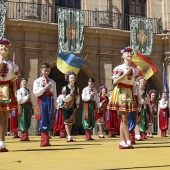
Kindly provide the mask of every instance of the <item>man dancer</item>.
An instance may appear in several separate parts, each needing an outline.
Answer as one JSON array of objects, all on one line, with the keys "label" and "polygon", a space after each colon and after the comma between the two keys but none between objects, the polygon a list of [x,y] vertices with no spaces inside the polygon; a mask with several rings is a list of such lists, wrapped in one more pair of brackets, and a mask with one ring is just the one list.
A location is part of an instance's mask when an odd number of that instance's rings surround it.
[{"label": "man dancer", "polygon": [[36,117],[39,121],[40,119],[40,127],[39,129],[41,133],[41,141],[40,146],[42,147],[47,146],[51,146],[51,144],[49,142],[49,133],[51,129],[52,123],[52,115],[54,110],[57,106],[56,102],[57,96],[56,89],[56,85],[55,81],[49,78],[48,76],[50,73],[51,69],[49,64],[47,63],[43,63],[41,66],[40,70],[41,72],[41,77],[40,77],[34,81],[33,88],[33,93],[37,98],[37,113]]}]

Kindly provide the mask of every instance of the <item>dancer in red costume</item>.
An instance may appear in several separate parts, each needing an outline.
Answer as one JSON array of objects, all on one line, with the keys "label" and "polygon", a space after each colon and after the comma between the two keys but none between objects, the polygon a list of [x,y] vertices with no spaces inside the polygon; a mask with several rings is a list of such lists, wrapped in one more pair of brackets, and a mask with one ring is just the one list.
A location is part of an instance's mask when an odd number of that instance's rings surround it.
[{"label": "dancer in red costume", "polygon": [[10,111],[10,132],[13,132],[13,138],[20,138],[20,136],[18,134],[19,129],[18,126],[18,109]]},{"label": "dancer in red costume", "polygon": [[56,132],[59,132],[60,134],[60,136],[58,137],[62,138],[66,138],[66,132],[65,127],[63,114],[62,109],[63,96],[64,98],[63,94],[60,94],[57,98],[57,107],[56,112],[54,118],[53,132],[53,136],[55,136]]},{"label": "dancer in red costume", "polygon": [[113,90],[112,95],[107,108],[110,110],[118,110],[120,115],[121,115],[120,134],[120,141],[119,148],[122,149],[128,149],[133,148],[133,147],[130,140],[129,133],[127,118],[129,112],[138,110],[138,107],[134,99],[133,92],[133,88],[135,81],[135,77],[137,76],[137,72],[135,68],[131,66],[132,55],[131,52],[133,51],[131,47],[127,47],[122,50],[121,49],[122,56],[124,63],[118,66],[113,70],[113,74],[112,78],[114,82],[115,86]]},{"label": "dancer in red costume", "polygon": [[151,90],[149,93],[150,101],[150,105],[149,120],[149,125],[147,133],[147,137],[152,138],[153,137],[152,134],[152,129],[153,119],[153,115],[156,114],[157,108],[156,93],[156,91],[155,90]]},{"label": "dancer in red costume", "polygon": [[[107,110],[106,115],[106,126],[108,130],[108,137],[110,138],[115,137],[115,133],[118,131],[117,128],[117,116],[118,118],[117,111],[115,110]],[[109,90],[109,101],[111,96],[113,90]]]},{"label": "dancer in red costume", "polygon": [[0,152],[8,152],[8,149],[6,149],[5,144],[5,137],[7,129],[8,119],[9,112],[10,110],[13,111],[17,109],[17,105],[15,93],[16,91],[16,79],[18,78],[19,72],[18,66],[11,61],[7,59],[7,56],[9,52],[10,41],[4,38],[1,38],[0,41]]},{"label": "dancer in red costume", "polygon": [[159,127],[161,131],[161,137],[166,137],[166,132],[168,129],[168,124],[169,114],[168,101],[166,97],[167,97],[166,94],[166,93],[164,90],[162,93],[162,98],[159,102],[160,109],[159,112]]},{"label": "dancer in red costume", "polygon": [[103,134],[103,126],[105,123],[105,117],[107,109],[108,99],[107,95],[106,97],[107,91],[107,87],[105,86],[101,86],[99,90],[100,91],[99,94],[100,102],[100,106],[98,111],[96,115],[97,123],[99,127],[99,138],[105,138]]}]

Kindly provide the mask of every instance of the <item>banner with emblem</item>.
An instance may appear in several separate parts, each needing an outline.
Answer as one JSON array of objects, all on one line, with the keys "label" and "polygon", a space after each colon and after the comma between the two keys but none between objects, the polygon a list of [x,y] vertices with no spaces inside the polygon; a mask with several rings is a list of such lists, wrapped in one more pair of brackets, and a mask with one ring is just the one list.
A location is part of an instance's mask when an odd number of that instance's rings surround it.
[{"label": "banner with emblem", "polygon": [[3,38],[4,37],[5,27],[6,16],[7,8],[7,1],[1,0],[0,1],[0,38]]},{"label": "banner with emblem", "polygon": [[81,10],[77,9],[73,9],[59,8],[58,11],[58,34],[59,40],[58,42],[59,46],[59,50],[60,50],[64,53],[81,53],[83,52],[84,42],[84,12]]},{"label": "banner with emblem", "polygon": [[152,20],[147,18],[144,18],[130,17],[130,42],[131,46],[134,51],[134,52],[138,52],[144,55],[153,55],[153,27]]}]

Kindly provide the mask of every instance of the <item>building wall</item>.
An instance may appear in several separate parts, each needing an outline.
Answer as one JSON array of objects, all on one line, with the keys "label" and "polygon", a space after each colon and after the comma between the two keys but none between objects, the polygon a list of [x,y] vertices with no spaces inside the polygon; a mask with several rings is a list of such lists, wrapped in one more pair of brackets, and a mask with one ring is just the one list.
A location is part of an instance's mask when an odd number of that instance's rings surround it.
[{"label": "building wall", "polygon": [[[34,80],[39,77],[40,73],[39,69],[41,64],[44,62],[50,63],[52,67],[56,67],[55,65],[57,57],[58,45],[58,29],[57,24],[37,22],[26,21],[18,20],[7,20],[6,29],[6,37],[10,39],[12,43],[12,46],[10,50],[9,59],[13,60],[12,59],[13,53],[15,53],[17,63],[19,66],[21,74],[19,81],[23,77],[28,78],[29,82],[29,87],[32,92],[33,82]],[[85,28],[84,33],[85,38],[84,47],[85,54],[81,56],[84,57],[88,54],[88,56],[84,63],[81,70],[85,73],[86,77],[94,77],[96,81],[96,87],[98,90],[101,85],[107,85],[109,90],[113,88],[111,77],[113,68],[117,65],[120,64],[122,60],[121,57],[120,50],[126,46],[128,46],[130,42],[130,32],[128,31],[99,28]],[[162,39],[162,35],[154,35],[154,56],[149,57],[152,62],[154,62],[158,69],[158,72],[149,80],[148,87],[153,88],[159,91],[162,91],[162,79],[159,78],[162,77],[162,62],[164,55],[164,40]],[[31,134],[35,134],[37,127],[37,123],[34,117],[32,119],[32,125],[30,131]],[[32,100],[35,108],[36,106],[36,100],[34,96],[32,96]],[[85,87],[85,83],[80,83],[81,89]],[[79,122],[81,122],[81,117],[79,117]],[[81,111],[79,113],[81,116]]]}]

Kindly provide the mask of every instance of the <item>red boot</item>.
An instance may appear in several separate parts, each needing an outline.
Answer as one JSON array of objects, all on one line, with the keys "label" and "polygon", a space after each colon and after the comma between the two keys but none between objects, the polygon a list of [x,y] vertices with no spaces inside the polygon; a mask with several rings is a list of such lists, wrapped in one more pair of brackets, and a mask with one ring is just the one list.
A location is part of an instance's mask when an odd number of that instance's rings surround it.
[{"label": "red boot", "polygon": [[86,136],[85,140],[87,141],[92,140],[96,140],[92,138],[91,137],[91,130],[86,130]]},{"label": "red boot", "polygon": [[88,141],[90,140],[91,135],[90,134],[90,130],[86,130],[85,133],[86,131],[86,136],[85,140]]},{"label": "red boot", "polygon": [[30,141],[28,136],[28,132],[21,132],[21,137],[20,141]]},{"label": "red boot", "polygon": [[140,132],[141,138],[142,139],[147,139],[146,134],[145,132]]},{"label": "red boot", "polygon": [[8,149],[0,147],[0,152],[8,152]]},{"label": "red boot", "polygon": [[60,138],[66,138],[66,131],[65,130],[61,130],[60,133],[59,139]]},{"label": "red boot", "polygon": [[131,144],[136,144],[135,139],[135,135],[134,130],[130,130],[132,131],[129,131]]},{"label": "red boot", "polygon": [[112,138],[113,136],[113,131],[109,131],[108,134],[108,138]]},{"label": "red boot", "polygon": [[18,132],[14,132],[14,134],[13,138],[21,138],[18,136]]},{"label": "red boot", "polygon": [[42,147],[47,146],[51,146],[51,144],[49,142],[49,132],[41,132],[41,141],[40,146]]}]

